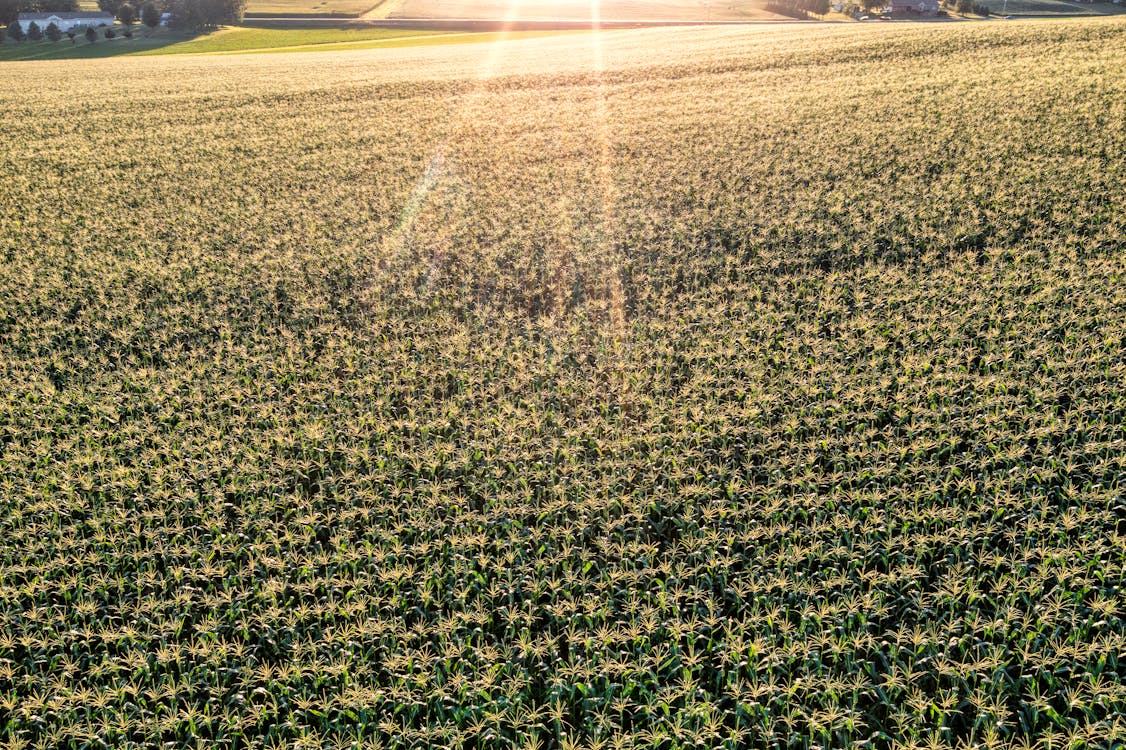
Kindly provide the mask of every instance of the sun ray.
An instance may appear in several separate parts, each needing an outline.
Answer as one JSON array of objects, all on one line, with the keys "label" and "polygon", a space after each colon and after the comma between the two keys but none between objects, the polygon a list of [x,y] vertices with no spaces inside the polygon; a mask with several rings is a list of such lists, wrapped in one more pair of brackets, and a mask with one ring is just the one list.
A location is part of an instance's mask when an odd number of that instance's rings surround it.
[{"label": "sun ray", "polygon": [[611,125],[605,79],[605,64],[601,23],[601,0],[590,0],[591,45],[594,85],[594,128],[595,146],[598,154],[597,173],[601,222],[600,233],[603,258],[608,267],[603,270],[608,281],[609,308],[612,325],[616,335],[621,336],[625,329],[624,298],[620,271],[613,253],[616,225]]},{"label": "sun ray", "polygon": [[470,114],[482,100],[485,92],[485,83],[496,74],[505,46],[504,42],[510,39],[519,15],[522,0],[512,0],[495,39],[490,45],[481,65],[472,79],[472,84],[451,104],[451,126],[447,136],[436,150],[410,192],[394,228],[384,241],[382,257],[384,262],[405,252],[415,238],[416,221],[422,210],[431,200],[450,168],[447,162],[447,156],[453,144],[463,137],[463,132],[471,119]]}]

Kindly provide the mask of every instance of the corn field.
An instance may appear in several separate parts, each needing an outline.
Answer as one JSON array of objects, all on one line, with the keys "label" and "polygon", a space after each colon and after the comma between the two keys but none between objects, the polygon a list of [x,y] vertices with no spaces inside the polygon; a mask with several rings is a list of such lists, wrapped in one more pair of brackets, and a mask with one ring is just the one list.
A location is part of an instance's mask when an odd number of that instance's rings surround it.
[{"label": "corn field", "polygon": [[8,64],[0,91],[0,744],[12,748],[304,747],[595,748],[1113,748],[1126,742],[1126,25],[1114,19],[1040,22],[735,27],[620,31],[446,47],[230,57],[174,57]]}]

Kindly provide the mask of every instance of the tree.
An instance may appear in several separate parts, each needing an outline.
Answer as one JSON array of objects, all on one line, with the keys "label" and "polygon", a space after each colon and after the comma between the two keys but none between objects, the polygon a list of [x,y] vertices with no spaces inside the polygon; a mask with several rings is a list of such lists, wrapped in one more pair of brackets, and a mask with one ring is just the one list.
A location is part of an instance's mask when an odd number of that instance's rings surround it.
[{"label": "tree", "polygon": [[72,45],[75,43],[76,31],[72,28],[66,32],[66,36],[71,40]]},{"label": "tree", "polygon": [[96,41],[97,35],[95,29],[91,26],[87,26],[85,30],[85,37],[88,42],[92,44]]},{"label": "tree", "polygon": [[110,13],[116,16],[121,5],[123,4],[124,0],[98,0],[98,6],[100,10]]},{"label": "tree", "polygon": [[141,20],[143,24],[151,29],[156,27],[160,22],[161,16],[161,12],[158,8],[155,3],[150,1],[141,6]]},{"label": "tree", "polygon": [[117,17],[119,21],[127,27],[131,25],[136,18],[135,8],[130,3],[124,3],[117,9]]},{"label": "tree", "polygon": [[246,0],[171,0],[169,7],[173,27],[194,31],[206,30],[221,25],[233,25],[241,23],[245,12]]},{"label": "tree", "polygon": [[52,42],[58,42],[62,37],[62,33],[56,24],[53,22],[46,27],[45,34],[48,40]]},{"label": "tree", "polygon": [[79,10],[78,0],[0,0],[0,23],[5,25],[12,21],[17,19],[19,12],[66,12]]},{"label": "tree", "polygon": [[17,42],[23,40],[25,35],[18,21],[13,20],[8,24],[7,31],[8,36]]},{"label": "tree", "polygon": [[30,41],[39,41],[43,39],[43,32],[37,23],[33,21],[28,27],[27,36]]},{"label": "tree", "polygon": [[5,28],[6,27],[0,26],[0,43],[3,43],[4,40],[6,35]]}]

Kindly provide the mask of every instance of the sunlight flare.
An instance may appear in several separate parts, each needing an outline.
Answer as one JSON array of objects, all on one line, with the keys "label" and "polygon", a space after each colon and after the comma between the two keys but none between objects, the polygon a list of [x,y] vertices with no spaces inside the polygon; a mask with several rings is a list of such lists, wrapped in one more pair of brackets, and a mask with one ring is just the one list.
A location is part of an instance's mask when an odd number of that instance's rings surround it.
[{"label": "sunlight flare", "polygon": [[590,0],[591,42],[593,72],[595,83],[594,102],[595,146],[598,154],[597,173],[601,218],[600,232],[603,258],[606,263],[605,274],[608,285],[609,307],[612,325],[616,334],[620,336],[625,331],[625,311],[623,287],[620,273],[614,253],[616,230],[611,122],[608,110],[605,79],[605,63],[601,22],[601,0]]}]

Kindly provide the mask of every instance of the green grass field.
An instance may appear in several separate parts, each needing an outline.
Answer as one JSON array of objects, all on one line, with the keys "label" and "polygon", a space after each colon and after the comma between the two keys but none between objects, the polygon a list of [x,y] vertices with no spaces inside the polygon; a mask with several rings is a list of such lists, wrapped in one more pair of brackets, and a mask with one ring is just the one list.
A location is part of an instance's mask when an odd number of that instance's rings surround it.
[{"label": "green grass field", "polygon": [[460,32],[425,30],[371,28],[309,29],[270,29],[246,27],[231,27],[195,37],[164,30],[157,31],[148,36],[138,32],[133,39],[117,38],[109,41],[102,38],[92,44],[81,40],[72,45],[67,39],[57,42],[25,42],[0,45],[0,61],[18,61],[188,54],[230,54],[292,52],[323,52],[417,46],[494,42],[505,39],[539,38],[560,32]]},{"label": "green grass field", "polygon": [[914,748],[1120,748],[1126,736],[1126,133],[1126,20],[1092,20],[652,29],[504,42],[286,55],[189,55],[4,64],[0,119],[0,740],[9,747]]}]

